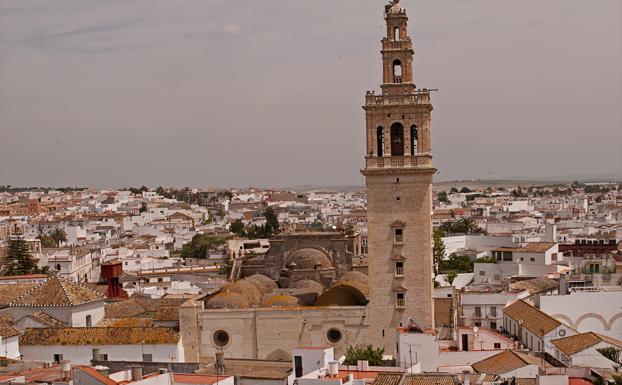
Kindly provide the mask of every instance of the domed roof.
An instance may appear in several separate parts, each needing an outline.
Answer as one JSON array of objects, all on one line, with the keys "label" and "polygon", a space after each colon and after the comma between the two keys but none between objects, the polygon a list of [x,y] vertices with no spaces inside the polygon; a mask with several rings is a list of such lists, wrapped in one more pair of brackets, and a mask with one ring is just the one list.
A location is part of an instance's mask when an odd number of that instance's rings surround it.
[{"label": "domed roof", "polygon": [[301,279],[297,281],[290,285],[290,288],[299,289],[303,289],[321,294],[324,290],[324,287],[319,282],[309,279]]},{"label": "domed roof", "polygon": [[300,248],[289,255],[287,259],[286,267],[292,263],[296,264],[295,270],[306,270],[315,269],[317,265],[321,268],[331,268],[332,264],[328,256],[321,250],[313,248]]},{"label": "domed roof", "polygon": [[268,307],[281,306],[301,306],[301,301],[297,298],[293,296],[287,295],[276,295],[266,299],[262,302],[262,306]]},{"label": "domed roof", "polygon": [[247,299],[242,295],[238,293],[229,291],[221,291],[207,300],[206,299],[205,308],[208,309],[221,309],[244,308],[248,308],[250,305]]},{"label": "domed roof", "polygon": [[346,273],[338,280],[334,282],[330,289],[324,291],[316,301],[316,305],[321,306],[328,306],[332,305],[343,306],[358,306],[367,304],[369,295],[369,288],[368,277],[362,273],[354,271],[351,271]]},{"label": "domed roof", "polygon": [[256,285],[246,280],[241,280],[233,283],[230,283],[222,287],[221,291],[227,291],[237,293],[241,295],[246,298],[247,302],[252,305],[257,304],[261,301],[263,294]]},{"label": "domed roof", "polygon": [[357,271],[351,271],[344,273],[339,280],[340,281],[342,280],[347,281],[356,280],[361,282],[362,283],[368,284],[369,280],[367,275],[361,272]]},{"label": "domed roof", "polygon": [[257,274],[244,278],[244,280],[252,284],[263,294],[269,293],[277,289],[278,287],[275,281],[268,277],[264,275],[260,274]]}]

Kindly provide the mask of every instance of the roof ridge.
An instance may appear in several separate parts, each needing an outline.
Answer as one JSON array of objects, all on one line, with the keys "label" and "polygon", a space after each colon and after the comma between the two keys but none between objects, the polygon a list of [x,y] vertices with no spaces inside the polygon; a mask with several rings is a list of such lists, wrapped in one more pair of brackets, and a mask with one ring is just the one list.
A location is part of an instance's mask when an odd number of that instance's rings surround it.
[{"label": "roof ridge", "polygon": [[61,279],[61,277],[57,276],[56,277],[58,281],[68,302],[73,306],[75,306],[75,304],[71,297],[69,295],[66,288],[64,283],[64,279]]}]

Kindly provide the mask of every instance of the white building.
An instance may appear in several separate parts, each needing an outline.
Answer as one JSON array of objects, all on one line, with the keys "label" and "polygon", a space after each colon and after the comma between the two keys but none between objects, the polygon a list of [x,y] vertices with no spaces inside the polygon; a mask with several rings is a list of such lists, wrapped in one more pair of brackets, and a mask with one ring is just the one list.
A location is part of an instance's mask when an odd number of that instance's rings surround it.
[{"label": "white building", "polygon": [[55,361],[70,360],[73,364],[88,365],[93,357],[93,349],[99,349],[101,360],[120,361],[171,362],[184,362],[184,351],[182,346],[180,334],[171,328],[141,327],[93,327],[91,328],[48,328],[26,329],[20,340],[21,352],[25,360],[40,361]]},{"label": "white building", "polygon": [[0,325],[0,357],[3,357],[11,359],[19,359],[20,355],[19,346],[19,338],[20,332],[14,328],[8,325]]},{"label": "white building", "polygon": [[0,310],[0,315],[9,315],[18,323],[25,317],[30,317],[33,313],[42,312],[66,325],[77,327],[89,327],[99,322],[104,316],[104,303],[105,297],[87,287],[59,277],[52,277],[47,282],[37,285],[12,301],[7,308]]},{"label": "white building", "polygon": [[622,341],[592,332],[588,332],[553,340],[551,341],[554,347],[554,357],[563,363],[568,366],[576,366],[594,368],[598,368],[615,369],[618,364],[606,358],[596,350],[602,348],[613,348],[622,349]]},{"label": "white building", "polygon": [[522,300],[519,300],[504,308],[503,325],[505,331],[516,339],[520,341],[523,346],[535,352],[545,352],[553,355],[553,346],[550,340],[573,335],[578,333],[575,330]]}]

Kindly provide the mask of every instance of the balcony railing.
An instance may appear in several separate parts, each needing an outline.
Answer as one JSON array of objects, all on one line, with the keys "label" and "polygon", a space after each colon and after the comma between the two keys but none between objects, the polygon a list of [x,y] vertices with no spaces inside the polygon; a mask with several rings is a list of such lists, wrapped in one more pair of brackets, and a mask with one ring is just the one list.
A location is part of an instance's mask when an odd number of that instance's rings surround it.
[{"label": "balcony railing", "polygon": [[396,308],[403,309],[401,308],[405,308],[405,300],[403,298],[400,298],[396,299]]},{"label": "balcony railing", "polygon": [[404,275],[404,269],[405,268],[397,266],[395,270],[395,277],[403,277]]},{"label": "balcony railing", "polygon": [[366,163],[365,165],[367,169],[374,168],[401,168],[424,167],[431,167],[431,156],[427,155],[418,155],[414,156],[398,156],[384,157],[370,156],[366,157]]},{"label": "balcony railing", "polygon": [[365,106],[388,105],[430,105],[430,90],[420,90],[422,91],[417,91],[411,94],[401,95],[376,95],[370,92],[367,93]]}]

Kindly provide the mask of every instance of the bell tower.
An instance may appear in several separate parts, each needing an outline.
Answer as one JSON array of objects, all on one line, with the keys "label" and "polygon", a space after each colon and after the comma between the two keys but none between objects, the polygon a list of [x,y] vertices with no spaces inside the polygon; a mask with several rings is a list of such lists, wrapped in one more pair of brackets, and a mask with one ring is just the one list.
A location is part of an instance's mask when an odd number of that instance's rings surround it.
[{"label": "bell tower", "polygon": [[398,330],[400,326],[406,327],[410,318],[423,328],[434,328],[433,299],[432,216],[432,179],[436,170],[432,165],[430,138],[430,116],[432,109],[429,89],[417,89],[413,77],[413,43],[408,35],[407,23],[408,17],[398,0],[394,0],[385,7],[386,35],[382,40],[383,81],[379,96],[373,91],[366,92],[364,109],[366,116],[367,150],[364,171],[367,191],[368,251],[370,294],[370,343],[377,347],[384,347],[386,354],[395,354]]}]

